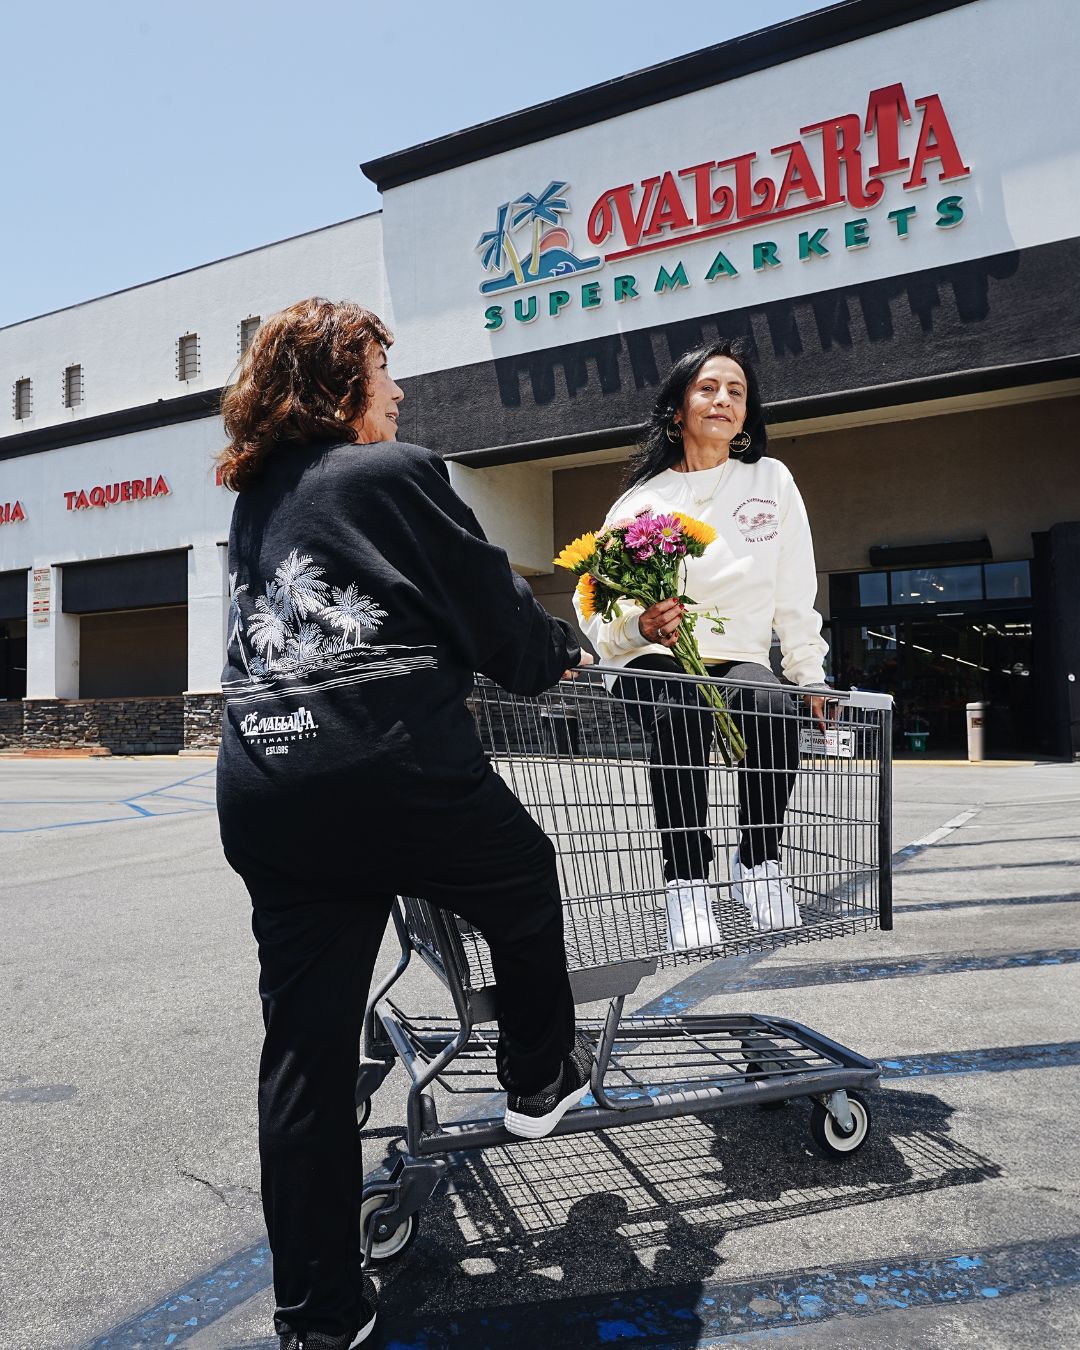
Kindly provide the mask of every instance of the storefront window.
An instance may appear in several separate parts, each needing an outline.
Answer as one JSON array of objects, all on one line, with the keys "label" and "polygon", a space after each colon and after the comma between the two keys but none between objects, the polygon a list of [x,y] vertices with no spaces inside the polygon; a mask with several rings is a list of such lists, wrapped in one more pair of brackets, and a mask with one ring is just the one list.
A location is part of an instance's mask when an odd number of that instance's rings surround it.
[{"label": "storefront window", "polygon": [[1030,566],[1027,561],[986,564],[984,569],[985,573],[986,599],[996,599],[1029,598],[1031,593],[1030,582]]},{"label": "storefront window", "polygon": [[932,604],[982,599],[982,580],[981,567],[977,564],[968,566],[928,568],[891,572],[892,604],[904,604]]},{"label": "storefront window", "polygon": [[859,588],[859,605],[864,606],[886,606],[888,602],[888,594],[887,573],[861,573],[858,578]]}]

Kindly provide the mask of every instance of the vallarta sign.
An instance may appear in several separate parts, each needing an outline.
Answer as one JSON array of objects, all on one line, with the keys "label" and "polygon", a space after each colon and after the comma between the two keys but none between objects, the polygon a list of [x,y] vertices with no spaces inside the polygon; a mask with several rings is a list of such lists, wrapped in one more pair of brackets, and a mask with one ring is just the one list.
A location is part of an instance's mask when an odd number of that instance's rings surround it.
[{"label": "vallarta sign", "polygon": [[[765,237],[735,248],[723,236],[765,228],[836,208],[868,213],[886,198],[886,180],[903,175],[900,187],[905,194],[966,177],[971,169],[962,156],[940,96],[933,93],[909,100],[902,83],[871,90],[864,113],[847,113],[801,126],[797,138],[771,149],[767,160],[757,150],[674,169],[663,169],[643,179],[603,189],[589,210],[587,233],[592,250],[576,251],[564,219],[570,212],[567,182],[553,181],[540,194],[526,193],[498,208],[495,228],[484,233],[477,246],[484,269],[495,274],[479,286],[486,297],[550,282],[559,284],[540,301],[536,294],[515,297],[513,305],[491,304],[485,311],[485,328],[498,331],[511,317],[519,323],[533,322],[543,312],[552,318],[576,302],[583,309],[598,308],[607,293],[615,303],[637,298],[643,289],[661,293],[739,275],[741,268],[763,273],[791,258],[807,262],[871,244],[871,218],[860,215],[834,226],[802,229],[789,244]],[[716,240],[704,266],[668,261],[653,270],[651,254]],[[879,224],[902,240],[918,229],[919,204],[904,201]],[[950,193],[935,202],[931,227],[949,228],[963,221],[963,197]],[[590,277],[573,293],[566,284],[570,277],[615,263],[621,268],[608,287]],[[622,269],[639,257],[633,273]]]}]

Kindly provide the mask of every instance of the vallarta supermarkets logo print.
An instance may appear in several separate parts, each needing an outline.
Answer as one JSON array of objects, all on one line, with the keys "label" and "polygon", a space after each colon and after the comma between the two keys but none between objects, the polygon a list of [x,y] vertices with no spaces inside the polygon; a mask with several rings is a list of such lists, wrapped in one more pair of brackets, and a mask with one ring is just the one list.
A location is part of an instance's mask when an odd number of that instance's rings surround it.
[{"label": "vallarta supermarkets logo print", "polygon": [[540,194],[526,193],[498,207],[495,228],[484,232],[477,245],[483,268],[497,275],[481,283],[479,290],[486,296],[563,278],[601,266],[600,257],[579,257],[573,252],[571,235],[561,222],[570,209],[567,197],[568,183],[552,180]]},{"label": "vallarta supermarkets logo print", "polygon": [[[554,180],[538,195],[527,192],[497,208],[495,228],[483,232],[476,247],[488,277],[478,288],[491,302],[484,311],[484,328],[492,332],[541,318],[555,319],[568,308],[587,310],[690,289],[721,287],[729,294],[705,301],[703,308],[727,308],[750,298],[741,289],[738,302],[726,283],[747,273],[765,275],[788,261],[833,269],[835,258],[863,249],[919,248],[919,239],[959,225],[965,218],[964,198],[952,187],[932,192],[936,184],[957,183],[972,173],[939,93],[910,98],[902,83],[871,89],[865,108],[795,125],[783,144],[694,163],[657,163],[638,181],[623,181],[602,190],[580,222],[594,254],[577,253],[564,219],[570,212],[567,182]],[[546,292],[502,296],[549,282]],[[611,271],[598,280],[588,274],[606,266]]]}]

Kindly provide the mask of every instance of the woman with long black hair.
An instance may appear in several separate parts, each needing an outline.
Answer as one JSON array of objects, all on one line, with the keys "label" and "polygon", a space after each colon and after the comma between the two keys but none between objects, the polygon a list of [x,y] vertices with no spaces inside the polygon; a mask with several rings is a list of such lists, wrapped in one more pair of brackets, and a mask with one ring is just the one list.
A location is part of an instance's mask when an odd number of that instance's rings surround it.
[{"label": "woman with long black hair", "polygon": [[[823,688],[810,702],[814,718],[824,724],[824,642],[815,603],[817,580],[811,535],[802,499],[786,465],[765,455],[767,438],[757,375],[742,345],[726,339],[685,353],[674,365],[659,390],[641,447],[631,463],[627,489],[611,508],[605,523],[630,518],[642,510],[685,513],[710,525],[718,534],[701,559],[688,559],[686,588],[697,612],[724,616],[723,633],[713,632],[705,618],[694,630],[709,674],[765,687],[733,690],[732,711],[741,723],[748,749],[738,771],[740,842],[730,861],[732,895],[746,906],[751,925],[760,931],[799,926],[802,920],[781,864],[781,833],[800,755],[792,700],[769,666],[772,633],[779,635],[784,676],[793,684]],[[646,608],[627,602],[620,617],[607,624],[597,615],[580,624],[604,662],[627,668],[614,687],[649,735],[653,804],[664,857],[669,942],[673,950],[714,944],[720,940],[709,879],[714,847],[705,827],[713,718],[692,683],[654,677],[683,670],[668,650],[674,646],[686,611],[674,596]]]}]

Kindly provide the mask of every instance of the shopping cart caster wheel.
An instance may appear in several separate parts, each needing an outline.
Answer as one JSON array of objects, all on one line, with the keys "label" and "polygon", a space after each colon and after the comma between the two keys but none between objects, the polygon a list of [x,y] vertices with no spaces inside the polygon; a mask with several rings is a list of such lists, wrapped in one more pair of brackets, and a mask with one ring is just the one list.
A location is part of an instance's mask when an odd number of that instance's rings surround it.
[{"label": "shopping cart caster wheel", "polygon": [[821,1102],[813,1102],[810,1124],[813,1141],[825,1155],[834,1158],[843,1158],[852,1155],[862,1147],[868,1137],[871,1121],[871,1112],[868,1104],[859,1093],[848,1091],[847,1097],[854,1127],[846,1135]]},{"label": "shopping cart caster wheel", "polygon": [[[389,1233],[384,1236],[376,1235],[370,1249],[369,1259],[372,1264],[381,1264],[398,1258],[415,1240],[419,1231],[419,1217],[415,1212]],[[360,1219],[362,1241],[366,1247],[369,1224],[377,1222],[376,1214],[391,1197],[392,1193],[380,1191],[370,1193],[363,1198]]]},{"label": "shopping cart caster wheel", "polygon": [[370,1098],[358,1103],[356,1107],[357,1125],[359,1129],[363,1129],[366,1125],[370,1117],[371,1111],[371,1102]]}]

